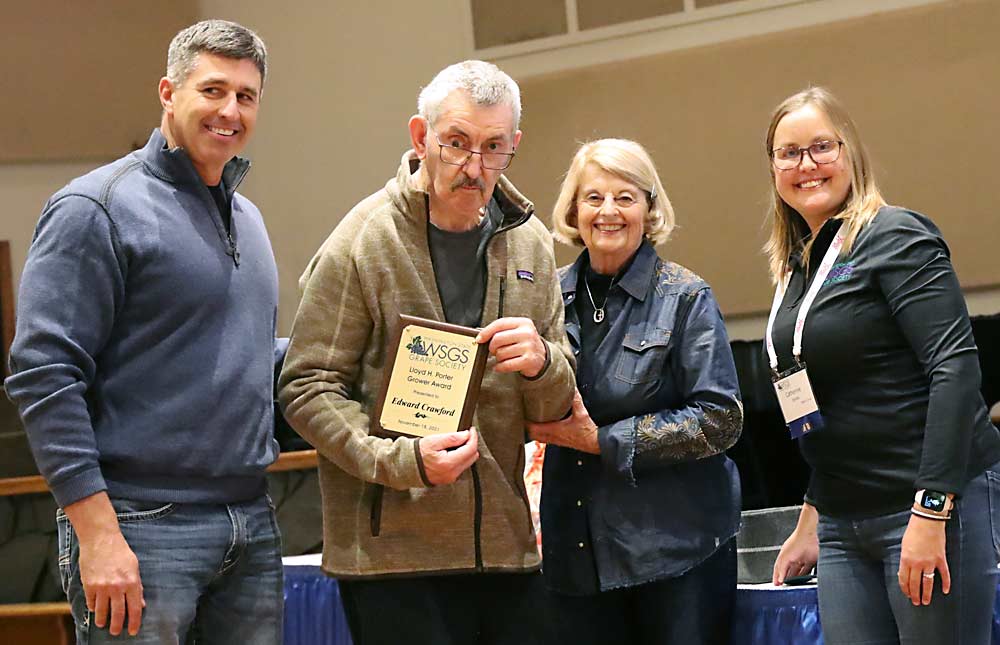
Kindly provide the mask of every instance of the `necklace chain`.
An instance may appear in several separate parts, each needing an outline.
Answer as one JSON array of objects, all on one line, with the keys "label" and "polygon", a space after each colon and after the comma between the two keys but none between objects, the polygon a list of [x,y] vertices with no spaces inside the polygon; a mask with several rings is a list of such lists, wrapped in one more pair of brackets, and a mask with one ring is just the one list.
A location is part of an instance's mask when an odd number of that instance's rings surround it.
[{"label": "necklace chain", "polygon": [[611,291],[614,284],[614,276],[609,285],[602,305],[598,308],[592,294],[589,284],[589,281],[585,273],[584,279],[586,290],[594,311],[593,316],[593,320],[595,324],[600,324],[605,318],[605,308],[609,299]]}]

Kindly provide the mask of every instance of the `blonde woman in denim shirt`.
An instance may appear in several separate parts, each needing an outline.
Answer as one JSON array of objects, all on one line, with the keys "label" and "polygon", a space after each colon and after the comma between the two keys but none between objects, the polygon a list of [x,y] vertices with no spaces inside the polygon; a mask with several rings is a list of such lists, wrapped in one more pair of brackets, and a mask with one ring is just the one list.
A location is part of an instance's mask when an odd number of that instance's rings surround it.
[{"label": "blonde woman in denim shirt", "polygon": [[547,443],[542,488],[543,567],[552,605],[546,611],[558,642],[593,643],[705,644],[727,642],[736,582],[735,536],[739,525],[740,501],[739,480],[734,464],[722,453],[738,439],[742,426],[742,411],[734,363],[719,309],[709,286],[692,271],[658,257],[653,244],[665,241],[674,226],[674,213],[648,153],[634,141],[607,138],[582,145],[571,164],[553,214],[556,239],[586,248],[574,264],[560,272],[567,332],[578,361],[577,392],[570,417],[562,421],[528,425],[532,438]]}]

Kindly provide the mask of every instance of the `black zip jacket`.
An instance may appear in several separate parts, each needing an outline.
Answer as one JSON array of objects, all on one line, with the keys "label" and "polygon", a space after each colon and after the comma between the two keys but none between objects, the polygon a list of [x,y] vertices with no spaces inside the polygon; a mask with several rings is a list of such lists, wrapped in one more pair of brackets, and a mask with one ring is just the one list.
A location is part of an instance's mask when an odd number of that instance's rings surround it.
[{"label": "black zip jacket", "polygon": [[[824,514],[846,518],[866,518],[904,510],[911,505],[915,490],[923,488],[960,494],[969,480],[1000,459],[1000,434],[988,419],[987,409],[980,392],[980,368],[966,306],[947,248],[938,228],[924,215],[886,205],[860,234],[849,253],[842,254],[825,280],[807,316],[803,336],[803,357],[826,427],[800,439],[801,451],[813,470],[806,498]],[[809,281],[800,260],[793,258],[791,280],[774,324],[773,338],[781,370],[791,367],[792,330]],[[810,252],[810,280],[841,223],[831,219],[821,228]]]}]

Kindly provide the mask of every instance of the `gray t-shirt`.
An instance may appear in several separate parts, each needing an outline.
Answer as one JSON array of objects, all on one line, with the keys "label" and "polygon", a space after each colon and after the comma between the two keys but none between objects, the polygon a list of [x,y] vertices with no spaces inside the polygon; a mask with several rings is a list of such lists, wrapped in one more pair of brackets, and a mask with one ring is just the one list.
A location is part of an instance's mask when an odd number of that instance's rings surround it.
[{"label": "gray t-shirt", "polygon": [[472,327],[480,327],[486,286],[486,267],[485,258],[488,242],[497,230],[502,219],[502,213],[493,199],[487,205],[486,213],[477,227],[461,232],[449,232],[429,224],[429,245],[437,285],[447,322]]}]

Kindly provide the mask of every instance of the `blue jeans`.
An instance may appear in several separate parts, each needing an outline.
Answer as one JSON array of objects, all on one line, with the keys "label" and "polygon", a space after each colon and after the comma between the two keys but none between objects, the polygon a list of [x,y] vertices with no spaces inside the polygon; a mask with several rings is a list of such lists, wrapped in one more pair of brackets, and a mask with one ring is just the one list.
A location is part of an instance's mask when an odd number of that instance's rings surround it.
[{"label": "blue jeans", "polygon": [[949,596],[942,593],[939,574],[935,579],[931,605],[914,606],[899,588],[897,580],[902,538],[910,518],[910,510],[864,520],[843,520],[820,515],[818,526],[820,548],[818,566],[818,595],[823,634],[826,645],[853,644],[916,644],[982,645],[990,642],[994,600],[998,579],[998,548],[1000,544],[1000,475],[991,469],[974,478],[968,485],[946,527],[946,553],[952,584]]},{"label": "blue jeans", "polygon": [[228,505],[157,503],[112,499],[123,536],[138,559],[146,604],[138,636],[129,637],[125,628],[118,637],[111,636],[106,627],[97,628],[87,608],[78,566],[79,544],[71,525],[62,510],[57,511],[60,574],[74,617],[78,645],[118,642],[136,643],[272,645],[282,642],[283,580],[280,537],[270,499],[262,497],[248,502]]}]

